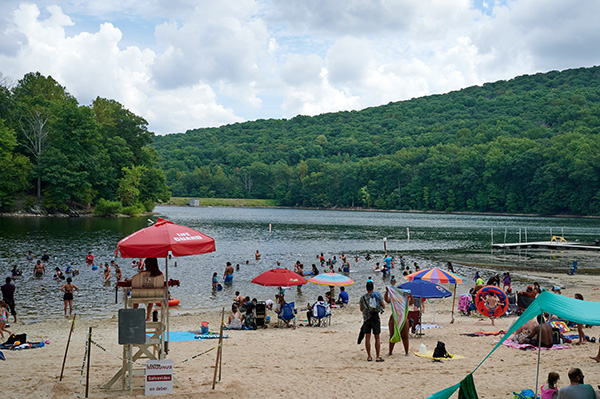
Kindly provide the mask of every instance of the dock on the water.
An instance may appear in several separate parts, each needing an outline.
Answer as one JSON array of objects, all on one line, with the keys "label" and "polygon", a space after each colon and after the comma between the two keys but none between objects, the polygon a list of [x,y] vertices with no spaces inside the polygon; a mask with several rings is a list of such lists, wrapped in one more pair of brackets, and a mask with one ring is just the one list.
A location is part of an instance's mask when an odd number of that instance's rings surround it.
[{"label": "dock on the water", "polygon": [[539,248],[543,248],[557,250],[585,250],[600,251],[600,245],[592,245],[576,243],[559,242],[551,241],[539,241],[537,242],[506,243],[502,244],[492,244],[492,248],[499,249],[518,249]]}]

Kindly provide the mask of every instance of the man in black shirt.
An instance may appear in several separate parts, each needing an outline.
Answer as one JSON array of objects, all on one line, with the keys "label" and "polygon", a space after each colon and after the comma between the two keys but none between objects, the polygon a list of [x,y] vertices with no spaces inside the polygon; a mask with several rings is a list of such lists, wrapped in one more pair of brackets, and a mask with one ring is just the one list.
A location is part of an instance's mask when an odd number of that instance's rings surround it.
[{"label": "man in black shirt", "polygon": [[6,284],[0,287],[2,294],[3,299],[8,305],[11,313],[14,318],[14,323],[18,322],[17,321],[14,299],[14,293],[16,289],[15,285],[11,283],[12,279],[8,276],[6,279]]}]

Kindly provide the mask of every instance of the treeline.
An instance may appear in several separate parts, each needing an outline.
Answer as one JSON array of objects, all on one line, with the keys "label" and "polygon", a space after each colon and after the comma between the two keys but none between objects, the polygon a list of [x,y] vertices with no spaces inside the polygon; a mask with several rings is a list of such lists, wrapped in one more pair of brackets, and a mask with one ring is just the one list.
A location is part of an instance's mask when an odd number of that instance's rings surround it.
[{"label": "treeline", "polygon": [[393,103],[356,112],[339,112],[310,117],[298,116],[288,120],[261,120],[156,137],[154,144],[174,196],[263,198],[275,199],[283,206],[337,207],[358,207],[383,209],[600,215],[600,68],[594,67],[524,76],[449,93]]},{"label": "treeline", "polygon": [[66,212],[94,208],[97,214],[109,214],[118,213],[135,214],[153,209],[155,202],[167,200],[170,196],[164,174],[157,166],[158,158],[156,151],[150,146],[154,135],[147,130],[147,121],[123,108],[117,101],[97,97],[90,106],[80,106],[75,98],[63,87],[50,76],[46,77],[38,73],[29,73],[16,83],[11,85],[7,78],[0,81],[0,182],[0,211],[31,210]]}]

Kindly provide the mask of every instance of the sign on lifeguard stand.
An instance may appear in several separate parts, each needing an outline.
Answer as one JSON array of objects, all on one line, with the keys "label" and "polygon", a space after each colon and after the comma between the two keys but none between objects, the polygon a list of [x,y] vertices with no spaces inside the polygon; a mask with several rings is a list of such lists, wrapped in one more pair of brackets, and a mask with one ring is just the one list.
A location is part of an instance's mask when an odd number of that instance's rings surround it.
[{"label": "sign on lifeguard stand", "polygon": [[169,359],[163,359],[161,360],[149,360],[146,362],[145,395],[152,395],[169,394],[173,393],[173,360]]}]

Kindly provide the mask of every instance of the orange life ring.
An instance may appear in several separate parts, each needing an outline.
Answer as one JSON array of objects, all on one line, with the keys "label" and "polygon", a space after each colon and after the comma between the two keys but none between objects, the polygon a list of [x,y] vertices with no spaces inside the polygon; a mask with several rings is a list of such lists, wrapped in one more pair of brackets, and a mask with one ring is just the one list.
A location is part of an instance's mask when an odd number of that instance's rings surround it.
[{"label": "orange life ring", "polygon": [[[506,294],[498,286],[489,285],[481,288],[478,292],[475,298],[475,304],[478,311],[483,315],[487,317],[493,318],[497,318],[503,315],[507,311],[508,307],[508,299]],[[498,298],[498,302],[497,306],[493,309],[488,308],[486,304],[486,296],[493,292]]]},{"label": "orange life ring", "polygon": [[[174,298],[168,301],[168,306],[171,307],[178,306],[180,304],[180,300],[176,298]],[[160,303],[156,303],[157,306],[161,306],[161,304]]]}]

